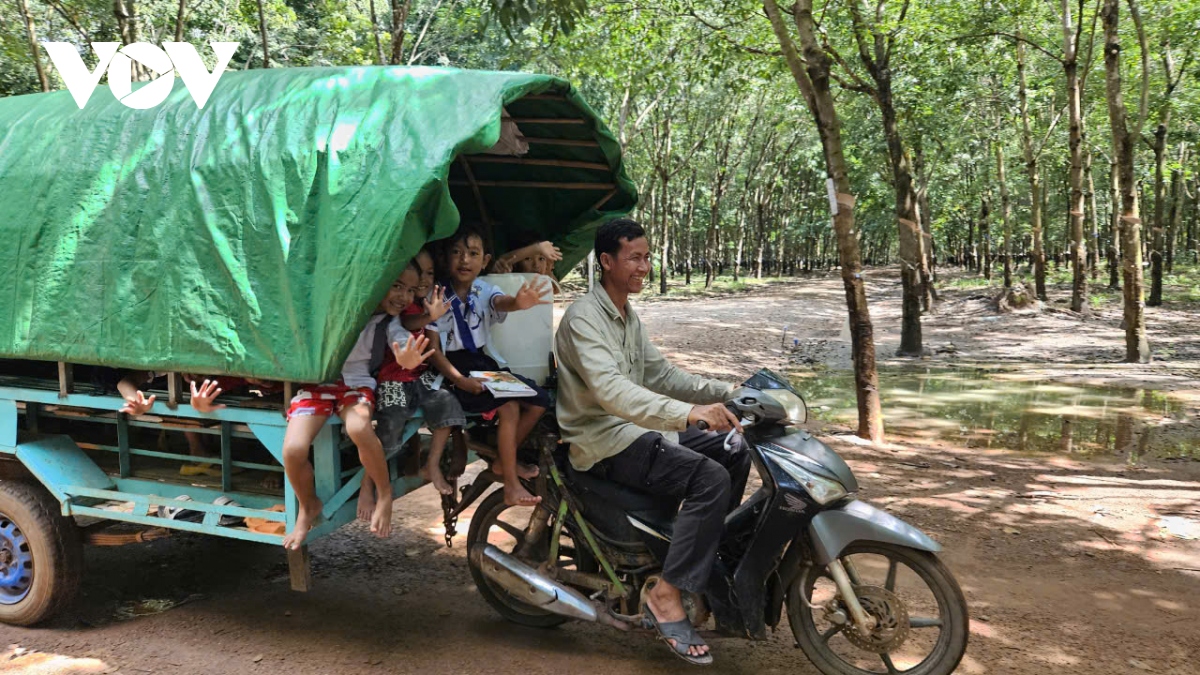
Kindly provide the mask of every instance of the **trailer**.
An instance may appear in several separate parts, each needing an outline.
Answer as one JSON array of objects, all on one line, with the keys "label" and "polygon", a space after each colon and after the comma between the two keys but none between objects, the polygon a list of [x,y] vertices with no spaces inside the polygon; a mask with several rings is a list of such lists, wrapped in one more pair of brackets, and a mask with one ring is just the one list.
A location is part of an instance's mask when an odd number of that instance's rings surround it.
[{"label": "trailer", "polygon": [[[11,245],[0,251],[0,281],[14,290],[0,307],[0,436],[0,622],[30,626],[69,607],[82,579],[82,545],[140,540],[178,531],[279,545],[296,518],[297,502],[281,468],[286,404],[301,383],[333,380],[365,321],[407,261],[425,244],[450,235],[462,219],[482,222],[496,251],[533,231],[565,252],[554,273],[560,279],[587,254],[595,227],[634,208],[637,192],[623,169],[619,144],[567,82],[547,76],[432,68],[366,67],[258,70],[224,75],[205,108],[197,110],[181,83],[157,110],[131,110],[99,91],[81,111],[66,91],[0,99],[0,190],[0,232]],[[333,417],[312,444],[315,485],[325,509],[300,550],[286,552],[293,589],[310,587],[308,544],[353,520],[363,472]],[[239,376],[283,382],[282,392],[228,398],[224,409],[202,414],[190,406],[181,373]],[[148,415],[122,414],[123,398],[86,383],[101,367],[165,372],[167,383]],[[549,313],[530,326],[510,328],[509,341],[542,350],[540,362],[513,365],[515,371],[544,376],[551,331]],[[421,486],[414,469],[418,453],[398,452],[387,458],[396,498]],[[179,449],[184,432],[211,439],[212,456],[198,456]],[[419,440],[420,419],[410,422],[404,437]]]}]

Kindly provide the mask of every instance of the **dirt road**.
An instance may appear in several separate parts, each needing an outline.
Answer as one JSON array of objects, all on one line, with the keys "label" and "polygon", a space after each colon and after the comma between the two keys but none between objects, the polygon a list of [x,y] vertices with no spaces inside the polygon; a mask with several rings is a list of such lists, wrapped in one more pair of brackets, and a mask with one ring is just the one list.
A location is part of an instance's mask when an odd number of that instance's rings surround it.
[{"label": "dirt road", "polygon": [[[647,635],[629,635],[578,623],[545,632],[508,625],[489,609],[472,587],[462,544],[447,550],[441,542],[440,509],[431,489],[425,488],[397,503],[394,536],[378,541],[356,524],[312,546],[316,589],[306,595],[289,592],[282,552],[269,547],[184,535],[147,545],[87,550],[85,593],[75,614],[38,630],[0,627],[0,645],[14,645],[0,672],[271,673],[677,673],[683,666]],[[1022,454],[898,438],[890,449],[863,448],[831,435],[830,442],[849,458],[864,487],[862,496],[925,529],[946,547],[945,559],[962,584],[973,613],[971,643],[960,673],[1200,674],[1200,545],[1162,527],[1165,518],[1200,518],[1200,463]],[[844,357],[840,280],[830,276],[727,298],[641,304],[640,314],[669,356],[689,369],[732,379],[760,366],[781,367],[798,356],[835,365]],[[955,348],[930,359],[1057,362],[1058,376],[1091,379],[1137,378],[1179,391],[1196,388],[1194,310],[1172,307],[1150,315],[1152,343],[1172,346],[1173,362],[1132,368],[1111,365],[1120,357],[1119,327],[1108,316],[1084,321],[1064,315],[982,321],[983,302],[964,292],[947,294],[943,313],[926,320],[926,345]],[[763,643],[715,638],[716,673],[814,673],[785,626]],[[898,340],[895,288],[889,277],[874,275],[870,283],[881,356],[892,352]],[[122,621],[116,616],[181,603],[160,613]],[[1095,350],[1078,356],[1065,342]],[[790,351],[780,348],[795,339],[802,344]]]}]

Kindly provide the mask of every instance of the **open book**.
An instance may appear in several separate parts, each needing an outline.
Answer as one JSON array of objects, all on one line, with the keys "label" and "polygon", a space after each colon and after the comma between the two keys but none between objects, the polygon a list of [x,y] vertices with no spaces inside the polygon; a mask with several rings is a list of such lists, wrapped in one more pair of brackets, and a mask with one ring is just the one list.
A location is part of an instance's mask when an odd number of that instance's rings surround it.
[{"label": "open book", "polygon": [[492,393],[495,398],[511,398],[536,396],[537,392],[516,377],[512,373],[500,371],[471,371],[470,376],[484,381],[485,388]]}]

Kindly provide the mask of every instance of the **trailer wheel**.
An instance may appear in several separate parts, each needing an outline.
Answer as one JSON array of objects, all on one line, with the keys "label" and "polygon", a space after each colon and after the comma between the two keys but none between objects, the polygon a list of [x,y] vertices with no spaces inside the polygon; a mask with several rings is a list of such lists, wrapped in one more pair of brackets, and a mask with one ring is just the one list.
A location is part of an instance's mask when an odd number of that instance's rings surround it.
[{"label": "trailer wheel", "polygon": [[0,623],[24,626],[36,624],[53,616],[71,604],[78,590],[82,572],[82,547],[77,529],[72,518],[62,516],[58,501],[41,486],[22,481],[0,480]]}]

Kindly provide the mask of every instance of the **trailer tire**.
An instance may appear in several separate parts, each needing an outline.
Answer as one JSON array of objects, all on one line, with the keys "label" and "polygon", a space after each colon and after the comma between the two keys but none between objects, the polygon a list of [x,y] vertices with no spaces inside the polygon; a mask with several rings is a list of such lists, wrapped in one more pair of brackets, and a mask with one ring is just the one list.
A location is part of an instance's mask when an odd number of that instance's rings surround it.
[{"label": "trailer tire", "polygon": [[22,626],[32,625],[45,621],[70,606],[77,595],[82,575],[83,564],[81,539],[73,519],[62,515],[59,501],[40,485],[24,481],[2,480],[0,484],[0,623]]}]

